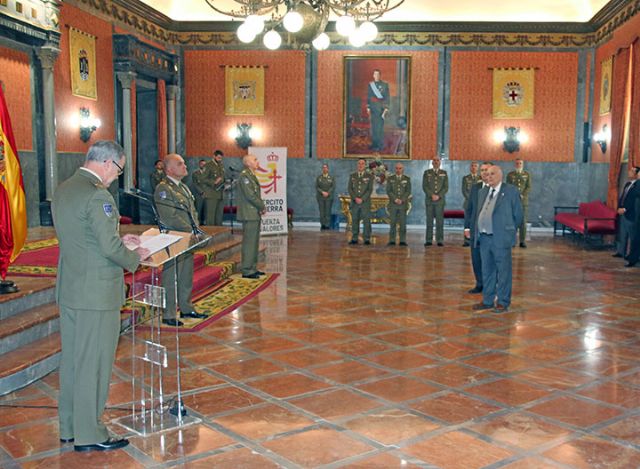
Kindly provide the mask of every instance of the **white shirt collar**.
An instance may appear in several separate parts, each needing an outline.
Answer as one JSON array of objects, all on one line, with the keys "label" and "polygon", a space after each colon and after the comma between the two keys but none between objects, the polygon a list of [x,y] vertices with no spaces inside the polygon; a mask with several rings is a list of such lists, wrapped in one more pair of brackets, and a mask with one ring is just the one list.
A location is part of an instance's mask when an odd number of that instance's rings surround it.
[{"label": "white shirt collar", "polygon": [[98,174],[91,170],[85,167],[81,167],[80,169],[85,171],[93,175],[99,180],[102,182],[102,179]]},{"label": "white shirt collar", "polygon": [[491,190],[491,189],[495,189],[495,193],[494,194],[500,193],[499,192],[502,185],[502,182],[501,182],[494,188],[490,187],[490,192]]}]

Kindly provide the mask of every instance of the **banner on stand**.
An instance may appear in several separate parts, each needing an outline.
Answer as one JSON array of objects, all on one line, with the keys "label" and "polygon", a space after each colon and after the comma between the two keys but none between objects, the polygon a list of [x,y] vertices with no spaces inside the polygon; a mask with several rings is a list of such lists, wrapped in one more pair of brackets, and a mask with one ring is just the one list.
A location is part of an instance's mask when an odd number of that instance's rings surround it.
[{"label": "banner on stand", "polygon": [[287,147],[249,147],[247,152],[254,155],[258,158],[259,165],[256,175],[260,183],[262,195],[266,208],[266,213],[262,216],[261,235],[284,234],[288,233],[287,201],[286,197],[287,191],[286,165],[287,159]]}]

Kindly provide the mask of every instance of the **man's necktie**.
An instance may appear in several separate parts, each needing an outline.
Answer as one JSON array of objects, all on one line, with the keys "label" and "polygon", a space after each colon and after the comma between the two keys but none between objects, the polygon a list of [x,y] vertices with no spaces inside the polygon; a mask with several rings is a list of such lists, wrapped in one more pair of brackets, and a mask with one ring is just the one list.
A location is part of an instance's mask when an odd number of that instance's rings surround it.
[{"label": "man's necktie", "polygon": [[489,199],[492,200],[494,196],[495,192],[495,188],[492,188],[491,190]]}]

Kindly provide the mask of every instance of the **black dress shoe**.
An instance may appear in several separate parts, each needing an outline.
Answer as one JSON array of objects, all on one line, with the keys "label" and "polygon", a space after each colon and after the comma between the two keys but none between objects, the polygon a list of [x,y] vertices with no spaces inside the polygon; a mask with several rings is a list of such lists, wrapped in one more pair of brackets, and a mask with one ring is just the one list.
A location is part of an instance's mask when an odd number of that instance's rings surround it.
[{"label": "black dress shoe", "polygon": [[405,242],[400,242],[399,245],[402,246],[407,246],[409,245]]},{"label": "black dress shoe", "polygon": [[266,273],[262,271],[258,271],[260,270],[256,271],[256,273],[260,276],[266,275]]},{"label": "black dress shoe", "polygon": [[617,258],[621,258],[624,256],[618,253],[616,253],[612,255],[612,257]]},{"label": "black dress shoe", "polygon": [[519,244],[520,248],[527,248],[527,247],[526,243],[522,242]]},{"label": "black dress shoe", "polygon": [[181,313],[180,316],[182,318],[187,318],[202,319],[207,317],[207,315],[202,313],[198,313],[197,311],[192,311],[185,313]]},{"label": "black dress shoe", "polygon": [[261,276],[256,272],[252,274],[244,274],[243,273],[242,278],[254,279],[257,279]]},{"label": "black dress shoe", "polygon": [[70,438],[64,439],[66,438],[60,438],[60,442],[63,443],[69,443],[74,442],[74,438]]},{"label": "black dress shoe", "polygon": [[628,261],[625,265],[625,267],[632,267],[636,265],[637,263],[637,261]]},{"label": "black dress shoe", "polygon": [[182,326],[185,324],[183,322],[177,319],[164,319],[163,318],[162,323],[169,326],[178,327]]},{"label": "black dress shoe", "polygon": [[364,243],[364,245],[369,245],[372,243],[368,240],[365,240]]},{"label": "black dress shoe", "polygon": [[386,244],[390,246],[394,246],[397,244],[393,241],[390,241]]},{"label": "black dress shoe", "polygon": [[494,308],[494,305],[488,305],[483,303],[479,303],[472,306],[474,307],[472,308],[474,311],[478,311],[492,309]]},{"label": "black dress shoe", "polygon": [[358,241],[356,240],[352,240],[347,244],[354,245],[358,244]]},{"label": "black dress shoe", "polygon": [[495,312],[498,313],[503,313],[508,311],[508,306],[497,304],[494,309]]},{"label": "black dress shoe", "polygon": [[482,292],[483,288],[478,286],[477,286],[472,289],[468,290],[468,293],[473,294],[477,294]]},{"label": "black dress shoe", "polygon": [[122,439],[108,438],[107,440],[101,443],[85,445],[75,445],[74,450],[79,452],[92,451],[105,451],[119,449],[127,446],[130,442],[126,439]]},{"label": "black dress shoe", "polygon": [[437,245],[437,246],[442,247],[443,245],[443,243],[442,242],[438,242]]},{"label": "black dress shoe", "polygon": [[464,241],[462,246],[464,247],[468,247],[470,245],[468,241]]},{"label": "black dress shoe", "polygon": [[424,246],[432,246],[432,242],[426,242],[425,241]]}]

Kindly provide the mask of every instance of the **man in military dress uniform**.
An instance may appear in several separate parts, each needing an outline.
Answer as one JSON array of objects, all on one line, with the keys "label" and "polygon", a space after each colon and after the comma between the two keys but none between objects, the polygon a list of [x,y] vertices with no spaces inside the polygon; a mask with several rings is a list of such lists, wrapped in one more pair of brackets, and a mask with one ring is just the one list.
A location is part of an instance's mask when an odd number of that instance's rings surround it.
[{"label": "man in military dress uniform", "polygon": [[204,219],[204,196],[206,189],[204,182],[205,176],[205,170],[206,160],[202,159],[199,162],[199,168],[192,173],[193,193],[194,197],[198,223],[202,224]]},{"label": "man in military dress uniform", "polygon": [[395,164],[395,174],[390,176],[387,181],[386,188],[389,199],[388,207],[388,211],[390,218],[390,228],[388,245],[396,245],[396,225],[399,225],[399,246],[407,246],[406,239],[406,218],[408,206],[408,202],[411,195],[411,181],[409,177],[403,174],[404,168],[402,163]]},{"label": "man in military dress uniform", "polygon": [[[192,232],[192,219],[197,224],[197,215],[192,193],[182,179],[187,176],[187,168],[182,157],[177,154],[169,154],[164,158],[166,177],[156,188],[154,195],[155,203],[161,220],[169,230],[187,232]],[[177,275],[177,304],[181,310],[180,317],[200,319],[205,318],[206,314],[198,313],[193,306],[192,299],[194,260],[192,253],[187,253],[174,260],[164,263],[162,277],[162,285],[165,289],[166,301],[166,307],[163,314],[163,323],[172,326],[182,326],[183,322],[177,318],[176,295],[174,283]]]},{"label": "man in military dress uniform", "polygon": [[317,177],[316,182],[316,195],[319,208],[321,226],[321,230],[330,229],[331,213],[331,208],[333,203],[335,188],[335,180],[329,173],[329,169],[328,164],[322,164],[322,174]]},{"label": "man in military dress uniform", "polygon": [[508,173],[506,182],[516,187],[520,193],[520,197],[523,210],[523,220],[519,228],[519,246],[522,248],[526,248],[526,231],[528,216],[528,198],[531,187],[531,174],[524,170],[524,161],[519,158],[515,160],[515,170]]},{"label": "man in military dress uniform", "polygon": [[369,82],[367,93],[367,112],[370,117],[370,126],[371,142],[370,149],[375,152],[383,151],[384,147],[384,124],[386,116],[388,112],[389,102],[389,88],[388,83],[381,80],[381,72],[377,69],[373,71],[373,81]]},{"label": "man in military dress uniform", "polygon": [[209,161],[205,167],[206,176],[204,182],[206,187],[204,208],[205,212],[205,225],[211,225],[222,226],[223,218],[223,212],[224,204],[223,199],[224,183],[225,179],[224,166],[222,161],[223,153],[221,150],[215,150],[213,159]]},{"label": "man in military dress uniform", "polygon": [[352,218],[351,231],[352,229],[352,238],[349,244],[357,244],[358,240],[360,221],[363,223],[363,236],[365,245],[370,245],[371,229],[371,224],[370,219],[371,213],[371,196],[373,189],[373,182],[374,178],[372,174],[365,170],[366,162],[364,159],[359,159],[357,165],[357,171],[351,174],[349,179],[348,190],[351,200],[350,207],[350,211]]},{"label": "man in military dress uniform", "polygon": [[[462,194],[464,199],[463,206],[464,211],[467,209],[468,201],[471,190],[472,187],[480,181],[480,174],[478,174],[478,169],[479,165],[477,161],[472,161],[470,165],[470,173],[466,175],[462,178]],[[465,237],[463,247],[469,246],[469,242]]]},{"label": "man in military dress uniform", "polygon": [[76,451],[101,451],[122,448],[128,444],[128,440],[111,438],[101,418],[107,400],[111,375],[120,329],[120,309],[125,300],[123,268],[131,272],[136,270],[141,260],[149,255],[149,251],[140,247],[135,252],[126,247],[139,245],[140,239],[132,234],[119,238],[119,213],[108,188],[122,172],[125,162],[124,150],[112,141],[99,141],[90,147],[83,166],[56,189],[52,204],[52,213],[60,250],[56,286],[56,300],[59,307],[62,350],[60,359],[59,424],[60,439],[63,443],[74,442]]},{"label": "man in military dress uniform", "polygon": [[239,176],[237,196],[237,220],[242,222],[243,228],[241,259],[241,272],[243,278],[257,279],[261,275],[265,273],[256,269],[258,260],[261,217],[266,211],[266,207],[261,197],[261,188],[255,172],[258,168],[258,161],[255,155],[249,154],[243,157],[243,163],[244,167]]},{"label": "man in military dress uniform", "polygon": [[151,192],[155,191],[156,186],[164,179],[165,175],[164,168],[164,164],[162,160],[157,160],[154,165],[154,171],[150,174],[150,178]]},{"label": "man in military dress uniform", "polygon": [[441,163],[440,157],[436,155],[432,161],[433,168],[425,171],[423,175],[423,191],[425,192],[426,216],[427,217],[425,246],[431,246],[433,237],[433,219],[436,218],[436,241],[438,246],[443,246],[444,232],[444,218],[445,196],[448,190],[448,176],[446,171],[440,169]]}]

